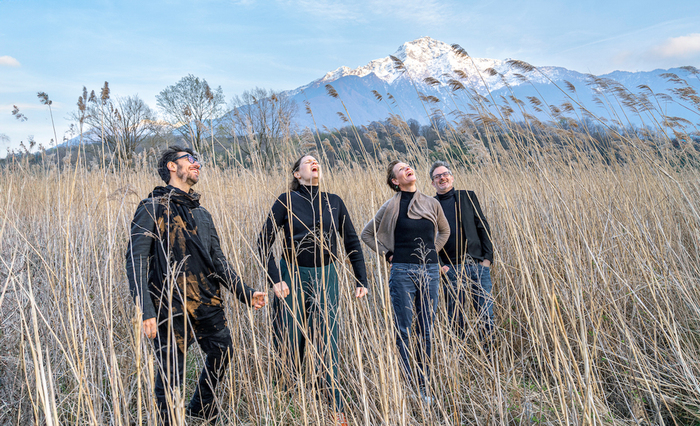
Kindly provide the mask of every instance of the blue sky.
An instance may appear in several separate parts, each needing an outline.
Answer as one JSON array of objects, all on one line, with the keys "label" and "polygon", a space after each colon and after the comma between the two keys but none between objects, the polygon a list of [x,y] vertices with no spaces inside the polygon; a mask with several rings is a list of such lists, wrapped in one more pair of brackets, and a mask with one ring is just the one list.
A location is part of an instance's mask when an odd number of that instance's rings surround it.
[{"label": "blue sky", "polygon": [[[58,140],[63,139],[83,86],[97,91],[108,80],[113,96],[138,95],[155,109],[157,93],[189,73],[206,79],[212,87],[221,86],[227,99],[255,86],[279,90],[292,89],[305,84],[342,65],[354,68],[393,53],[402,43],[424,36],[463,46],[471,56],[497,59],[516,58],[538,66],[552,65],[601,75],[615,70],[642,71],[688,65],[700,67],[700,1],[546,1],[356,0],[346,1],[324,0],[193,0],[102,0],[78,1],[0,0],[0,158],[31,136],[46,147],[53,135],[48,109],[37,101],[37,91],[47,92],[51,98]],[[28,119],[21,123],[10,114],[15,104]]]}]

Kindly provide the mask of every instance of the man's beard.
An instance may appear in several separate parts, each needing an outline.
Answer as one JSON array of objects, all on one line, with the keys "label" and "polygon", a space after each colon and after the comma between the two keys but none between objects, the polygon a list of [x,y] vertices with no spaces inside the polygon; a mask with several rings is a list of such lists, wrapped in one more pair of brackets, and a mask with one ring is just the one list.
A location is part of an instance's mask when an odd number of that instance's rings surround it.
[{"label": "man's beard", "polygon": [[197,178],[193,178],[189,169],[189,167],[181,167],[179,164],[176,173],[177,178],[182,181],[186,179],[187,184],[191,186],[195,185],[197,182]]}]

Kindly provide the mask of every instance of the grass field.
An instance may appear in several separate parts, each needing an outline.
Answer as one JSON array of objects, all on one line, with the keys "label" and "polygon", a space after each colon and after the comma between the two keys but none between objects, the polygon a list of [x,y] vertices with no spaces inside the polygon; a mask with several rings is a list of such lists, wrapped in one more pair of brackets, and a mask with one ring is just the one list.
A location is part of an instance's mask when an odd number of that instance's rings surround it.
[{"label": "grass field", "polygon": [[[491,225],[496,257],[492,271],[498,330],[493,358],[486,358],[479,348],[474,312],[469,311],[470,336],[460,341],[448,326],[442,307],[435,325],[431,390],[437,401],[431,406],[421,405],[401,377],[395,348],[386,262],[365,250],[371,287],[369,298],[355,300],[346,261],[339,261],[341,296],[340,380],[351,424],[418,425],[643,424],[700,425],[700,173],[697,146],[675,129],[676,140],[666,138],[667,131],[629,132],[610,129],[597,138],[564,119],[546,125],[532,118],[520,125],[484,112],[470,123],[480,126],[480,135],[455,124],[429,149],[426,139],[410,136],[400,122],[392,138],[403,145],[402,154],[372,139],[356,153],[346,138],[335,144],[307,131],[300,139],[286,140],[276,165],[263,167],[255,157],[245,168],[208,159],[196,191],[203,193],[202,204],[211,212],[229,260],[248,284],[261,290],[266,287],[255,247],[257,236],[275,197],[287,188],[290,166],[298,154],[315,149],[323,167],[322,190],[341,195],[360,230],[392,193],[384,182],[384,167],[394,157],[408,162],[417,170],[420,190],[432,194],[427,171],[434,157],[452,161],[457,189],[475,189]],[[62,162],[49,155],[34,165],[17,157],[0,168],[0,425],[72,424],[153,425],[156,421],[153,381],[156,367],[149,342],[142,336],[140,317],[128,292],[124,266],[129,224],[138,202],[160,183],[154,168],[155,151],[142,153],[128,166],[99,167],[102,161],[86,161],[76,148],[72,161]],[[235,348],[225,382],[218,388],[224,423],[245,425],[328,424],[328,405],[313,390],[314,373],[295,382],[277,372],[269,308],[253,312],[226,293],[227,314]],[[187,384],[176,393],[177,415],[188,424],[197,423],[182,416],[203,361],[198,347],[188,351]]]},{"label": "grass field", "polygon": [[[700,424],[700,297],[698,251],[700,244],[700,183],[697,166],[680,163],[678,152],[626,138],[620,142],[621,161],[610,162],[579,149],[514,149],[496,152],[480,163],[456,164],[456,187],[475,189],[492,227],[496,257],[492,272],[498,326],[496,352],[490,361],[478,349],[473,311],[470,338],[458,341],[440,314],[436,323],[432,391],[438,401],[429,408],[418,403],[400,377],[391,321],[387,264],[365,251],[371,283],[370,297],[359,301],[352,299],[347,267],[341,268],[341,380],[352,424]],[[154,424],[153,354],[143,337],[123,271],[129,223],[137,204],[158,182],[154,164],[145,159],[140,166],[115,172],[79,165],[57,171],[56,166],[9,165],[0,171],[4,191],[0,191],[0,424]],[[287,383],[276,374],[268,308],[254,313],[227,295],[227,311],[236,349],[223,386],[219,387],[224,420],[232,424],[327,424],[327,403],[316,399],[309,382]],[[273,199],[286,188],[291,157],[274,170],[206,167],[196,188],[203,194],[202,204],[212,213],[228,257],[249,285],[264,289],[262,269],[255,253],[255,240]],[[323,190],[339,194],[345,201],[359,229],[391,194],[383,181],[384,161],[324,166]],[[182,409],[193,389],[203,357],[196,346],[189,352],[187,385],[179,401]],[[418,171],[420,191],[432,193],[427,176],[429,161],[418,151],[404,156]]]}]

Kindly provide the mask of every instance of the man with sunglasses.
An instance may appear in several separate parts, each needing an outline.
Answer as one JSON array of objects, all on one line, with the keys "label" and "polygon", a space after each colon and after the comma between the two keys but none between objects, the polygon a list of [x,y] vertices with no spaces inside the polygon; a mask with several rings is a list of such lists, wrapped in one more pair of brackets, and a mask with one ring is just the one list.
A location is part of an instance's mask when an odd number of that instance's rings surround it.
[{"label": "man with sunglasses", "polygon": [[443,161],[435,161],[430,170],[431,181],[437,192],[436,197],[440,203],[450,226],[450,237],[439,254],[443,275],[443,292],[446,302],[448,318],[461,339],[466,336],[465,314],[470,300],[478,316],[480,337],[485,351],[489,354],[494,328],[494,316],[490,267],[493,261],[493,248],[490,236],[490,228],[474,192],[454,189],[454,178],[448,164]]},{"label": "man with sunglasses", "polygon": [[202,166],[192,149],[172,146],[163,152],[158,165],[158,173],[168,186],[158,186],[139,204],[131,225],[130,239],[126,255],[126,270],[131,292],[142,313],[144,335],[154,340],[155,353],[160,363],[155,385],[155,391],[162,422],[167,425],[173,423],[176,407],[171,389],[182,388],[186,350],[196,340],[206,355],[206,360],[195,392],[187,408],[188,415],[214,421],[219,414],[213,391],[225,372],[233,347],[230,333],[224,313],[221,290],[222,285],[233,291],[240,301],[258,310],[266,304],[266,293],[256,291],[245,285],[228,263],[221,249],[218,235],[209,212],[199,204],[200,195],[191,189],[198,182]]}]

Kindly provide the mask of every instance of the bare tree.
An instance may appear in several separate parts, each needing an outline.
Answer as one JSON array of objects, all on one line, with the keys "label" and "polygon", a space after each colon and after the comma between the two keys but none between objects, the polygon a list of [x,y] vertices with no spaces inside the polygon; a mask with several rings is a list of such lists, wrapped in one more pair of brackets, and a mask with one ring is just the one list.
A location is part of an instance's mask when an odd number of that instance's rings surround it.
[{"label": "bare tree", "polygon": [[95,96],[90,97],[85,108],[85,91],[83,96],[78,99],[79,112],[74,117],[82,124],[86,124],[92,129],[90,137],[94,140],[102,142],[115,154],[121,159],[131,159],[134,153],[144,139],[154,131],[156,116],[152,109],[137,96],[120,97],[97,100]]},{"label": "bare tree", "polygon": [[252,90],[243,92],[241,96],[235,95],[231,103],[232,110],[229,115],[232,125],[232,129],[235,135],[252,137],[253,148],[258,150],[264,162],[273,159],[277,152],[279,142],[290,135],[292,121],[297,112],[298,108],[295,101],[283,93],[257,87]]},{"label": "bare tree", "polygon": [[189,74],[174,85],[167,87],[156,96],[158,107],[162,110],[166,120],[186,139],[191,140],[195,149],[201,152],[203,136],[211,125],[211,121],[208,126],[206,121],[215,119],[221,112],[224,101],[224,96],[220,86],[212,91],[207,81]]}]

